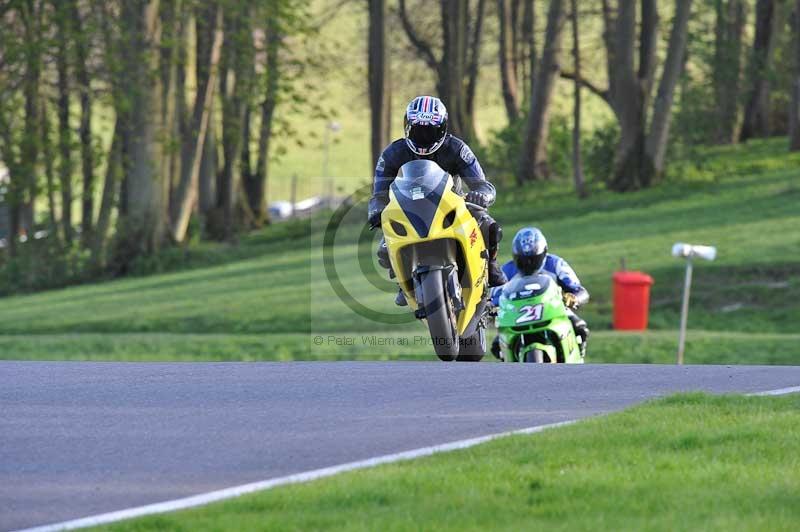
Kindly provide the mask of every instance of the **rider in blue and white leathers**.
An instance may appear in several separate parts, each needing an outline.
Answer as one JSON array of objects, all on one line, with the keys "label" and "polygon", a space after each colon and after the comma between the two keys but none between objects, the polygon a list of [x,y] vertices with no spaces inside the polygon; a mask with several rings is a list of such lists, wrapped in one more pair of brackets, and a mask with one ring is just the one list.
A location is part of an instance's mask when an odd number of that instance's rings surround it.
[{"label": "rider in blue and white leathers", "polygon": [[[576,334],[581,340],[581,352],[585,355],[589,332],[587,323],[573,312],[589,301],[589,293],[582,285],[578,277],[567,261],[556,255],[547,252],[547,242],[542,232],[536,228],[522,228],[515,236],[512,242],[512,250],[513,260],[509,261],[502,266],[503,271],[509,280],[518,275],[529,275],[540,273],[547,275],[554,279],[562,290],[569,317],[572,323]],[[491,294],[493,305],[498,306],[503,287],[494,287]],[[495,356],[499,356],[499,338],[495,338],[491,348]]]}]

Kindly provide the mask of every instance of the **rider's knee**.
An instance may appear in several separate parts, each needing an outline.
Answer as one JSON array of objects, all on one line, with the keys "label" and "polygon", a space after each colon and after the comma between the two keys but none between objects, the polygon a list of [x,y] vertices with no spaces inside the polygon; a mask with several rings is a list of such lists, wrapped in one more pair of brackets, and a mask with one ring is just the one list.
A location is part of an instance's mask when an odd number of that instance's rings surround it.
[{"label": "rider's knee", "polygon": [[494,220],[490,229],[490,239],[495,247],[502,241],[503,233],[502,226]]},{"label": "rider's knee", "polygon": [[496,248],[502,240],[503,233],[500,224],[487,215],[485,223],[481,224],[488,249]]}]

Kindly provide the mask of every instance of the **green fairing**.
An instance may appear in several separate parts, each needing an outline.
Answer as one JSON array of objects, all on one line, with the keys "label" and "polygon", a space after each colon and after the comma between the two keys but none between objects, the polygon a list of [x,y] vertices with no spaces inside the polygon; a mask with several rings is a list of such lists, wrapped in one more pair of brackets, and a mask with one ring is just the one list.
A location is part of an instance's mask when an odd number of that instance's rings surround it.
[{"label": "green fairing", "polygon": [[503,359],[508,362],[526,362],[526,354],[531,354],[528,358],[532,360],[534,350],[540,350],[547,358],[543,362],[583,363],[584,360],[566,308],[563,302],[561,289],[548,275],[539,274],[528,276],[516,276],[504,287],[499,302],[499,308],[496,323],[500,338]]}]

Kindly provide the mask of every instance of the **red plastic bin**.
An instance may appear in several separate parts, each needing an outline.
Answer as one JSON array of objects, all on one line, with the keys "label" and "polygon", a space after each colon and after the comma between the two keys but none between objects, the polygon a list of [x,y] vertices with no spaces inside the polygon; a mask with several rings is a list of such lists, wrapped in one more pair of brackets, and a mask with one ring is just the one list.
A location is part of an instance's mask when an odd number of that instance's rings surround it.
[{"label": "red plastic bin", "polygon": [[646,330],[648,321],[649,309],[650,288],[654,281],[650,275],[636,271],[621,271],[613,274],[613,327],[617,330]]}]

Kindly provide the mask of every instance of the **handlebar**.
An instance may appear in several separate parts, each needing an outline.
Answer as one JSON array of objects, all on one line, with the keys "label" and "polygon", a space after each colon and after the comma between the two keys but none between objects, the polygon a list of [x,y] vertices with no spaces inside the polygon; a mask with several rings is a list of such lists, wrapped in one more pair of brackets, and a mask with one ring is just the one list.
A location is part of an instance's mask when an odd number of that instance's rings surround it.
[{"label": "handlebar", "polygon": [[469,209],[471,209],[479,211],[487,211],[487,208],[477,204],[465,201],[465,203]]}]

